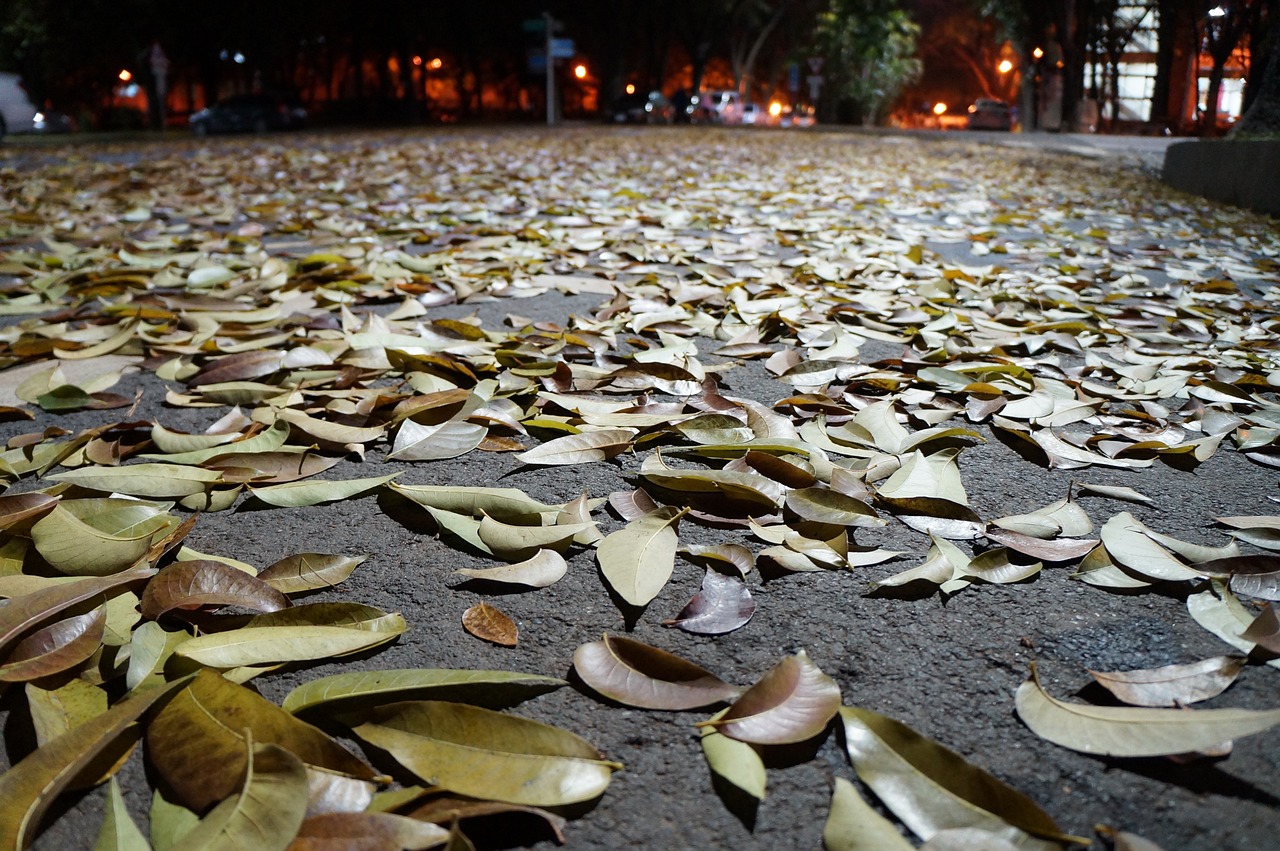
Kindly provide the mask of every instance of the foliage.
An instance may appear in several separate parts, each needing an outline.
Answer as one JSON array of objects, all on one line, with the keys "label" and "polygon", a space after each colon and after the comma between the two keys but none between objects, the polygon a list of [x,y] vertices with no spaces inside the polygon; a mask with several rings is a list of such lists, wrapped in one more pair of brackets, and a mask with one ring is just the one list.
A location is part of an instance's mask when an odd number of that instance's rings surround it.
[{"label": "foliage", "polygon": [[872,124],[882,117],[902,87],[915,80],[921,71],[921,64],[916,55],[919,27],[895,0],[832,0],[830,8],[818,16],[817,40],[826,56],[830,71],[841,94],[852,100],[862,123]]}]

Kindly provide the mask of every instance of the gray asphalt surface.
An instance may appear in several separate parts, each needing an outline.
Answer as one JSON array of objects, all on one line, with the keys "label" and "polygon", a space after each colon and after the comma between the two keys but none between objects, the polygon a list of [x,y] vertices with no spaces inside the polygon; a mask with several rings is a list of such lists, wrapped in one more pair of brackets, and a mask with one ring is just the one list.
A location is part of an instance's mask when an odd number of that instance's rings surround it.
[{"label": "gray asphalt surface", "polygon": [[[946,745],[1034,799],[1072,833],[1089,835],[1100,822],[1141,834],[1169,849],[1274,849],[1280,793],[1280,739],[1274,732],[1239,741],[1229,759],[1179,765],[1164,759],[1097,759],[1050,744],[1031,733],[1013,713],[1013,694],[1035,659],[1049,692],[1067,699],[1089,684],[1086,669],[1115,670],[1189,662],[1231,649],[1189,619],[1181,592],[1112,594],[1068,578],[1066,568],[1049,568],[1031,581],[1010,586],[977,585],[948,600],[868,596],[867,583],[916,562],[928,546],[926,538],[895,522],[884,529],[859,531],[858,542],[910,551],[914,559],[855,571],[747,579],[759,609],[748,625],[726,636],[700,637],[661,627],[698,589],[702,570],[679,560],[674,577],[629,635],[692,659],[736,684],[749,685],[782,656],[802,649],[842,687],[845,702],[888,714]],[[549,589],[496,596],[460,582],[451,570],[492,564],[437,541],[427,520],[388,497],[367,497],[315,508],[230,511],[203,516],[188,541],[192,546],[263,566],[302,549],[368,555],[368,559],[337,591],[312,598],[359,601],[404,614],[411,628],[398,642],[366,658],[263,677],[256,682],[265,696],[277,701],[301,681],[358,667],[434,667],[508,669],[565,677],[576,646],[627,627],[599,577],[592,551],[574,551],[567,577]],[[806,749],[770,753],[768,798],[755,810],[728,806],[715,792],[692,725],[707,714],[647,712],[607,704],[574,686],[526,702],[514,712],[570,728],[625,765],[601,800],[565,828],[569,848],[819,849],[834,777],[854,778],[835,731]],[[1091,496],[1079,497],[1096,526],[1124,509],[1158,530],[1188,540],[1221,546],[1227,538],[1211,524],[1215,515],[1276,514],[1278,473],[1225,447],[1192,473],[1157,464],[1148,470],[1048,470],[1031,465],[983,426],[986,442],[965,450],[959,461],[974,509],[985,518],[1029,510],[1065,495],[1072,482],[1130,485],[1154,499],[1151,507]],[[641,460],[633,455],[567,470],[524,468],[509,455],[473,452],[456,460],[403,465],[402,484],[508,485],[550,502],[626,489]],[[529,299],[432,308],[432,317],[476,315],[486,328],[499,328],[509,313],[566,324],[595,310],[606,297],[552,293]],[[1117,179],[1140,211],[1144,195],[1184,212],[1193,224],[1202,202],[1170,194],[1128,161],[1066,160],[1084,182]],[[102,819],[103,792],[99,790],[63,804],[38,849],[90,848]],[[150,374],[127,377],[118,390],[144,389],[137,417],[192,431],[205,428],[219,412],[164,407],[162,383]],[[519,622],[521,644],[509,650],[473,639],[458,624],[462,611],[480,600],[490,601]],[[1280,671],[1250,665],[1229,692],[1206,705],[1257,708],[1280,707]],[[754,361],[725,373],[726,392],[771,403],[792,392]],[[1266,223],[1252,216],[1226,212],[1236,232],[1187,232],[1187,243],[1221,237],[1261,256]],[[142,819],[150,797],[142,762],[136,755],[120,776],[131,809]],[[748,536],[683,523],[681,544],[746,541]],[[327,474],[334,479],[372,475],[388,470],[372,452],[365,463],[344,462]],[[72,430],[107,421],[102,413],[37,418]],[[967,185],[959,174],[952,199],[958,207],[977,194],[997,195],[999,187]],[[968,258],[968,243],[933,237],[925,245],[942,255]],[[22,720],[11,716],[4,725],[10,754],[22,751]],[[1018,150],[1028,169],[1067,155]],[[472,145],[484,135],[460,133],[435,138],[437,145]],[[887,142],[849,136],[848,146],[917,145],[917,140]],[[604,532],[623,527],[621,520],[598,510]],[[4,179],[22,181],[32,174],[22,162]],[[4,437],[30,430],[30,424],[9,423]],[[715,167],[712,162],[690,163],[691,176]],[[947,139],[936,145],[968,145],[971,139]],[[1081,200],[1050,195],[1045,204]],[[1251,283],[1262,293],[1276,281]],[[585,139],[609,131],[579,130]],[[1140,237],[1142,217],[1129,222]],[[97,157],[82,147],[74,156]]]}]

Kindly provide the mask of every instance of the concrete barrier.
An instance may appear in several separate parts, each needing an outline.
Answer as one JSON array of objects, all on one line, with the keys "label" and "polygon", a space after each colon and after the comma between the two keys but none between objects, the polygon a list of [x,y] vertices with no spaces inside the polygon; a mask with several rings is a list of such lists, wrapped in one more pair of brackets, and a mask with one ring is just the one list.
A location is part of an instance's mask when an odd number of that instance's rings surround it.
[{"label": "concrete barrier", "polygon": [[1274,215],[1280,215],[1280,139],[1254,140],[1217,139],[1181,142],[1170,145],[1166,151],[1161,178],[1165,183],[1180,190]]}]

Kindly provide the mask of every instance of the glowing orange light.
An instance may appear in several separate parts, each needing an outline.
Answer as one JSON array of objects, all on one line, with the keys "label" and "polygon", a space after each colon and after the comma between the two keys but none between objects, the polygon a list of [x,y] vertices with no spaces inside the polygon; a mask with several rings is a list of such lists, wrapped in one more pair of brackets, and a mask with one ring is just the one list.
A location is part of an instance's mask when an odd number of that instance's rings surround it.
[{"label": "glowing orange light", "polygon": [[588,70],[585,65],[580,64],[575,66],[573,73],[577,79],[583,79],[587,76]]},{"label": "glowing orange light", "polygon": [[1039,47],[1035,47],[1032,52],[1033,57],[1037,60],[1041,59],[1044,55],[1044,51]]},{"label": "glowing orange light", "polygon": [[932,110],[935,115],[940,116],[946,113],[948,108],[946,104],[941,102],[937,102],[933,107]]},{"label": "glowing orange light", "polygon": [[124,82],[129,82],[133,76],[131,72],[127,70],[121,70],[118,75],[118,79]]},{"label": "glowing orange light", "polygon": [[635,84],[627,84],[625,88],[626,94],[630,95],[635,93],[636,89]]},{"label": "glowing orange light", "polygon": [[769,104],[769,114],[775,118],[781,114],[783,108],[781,102],[774,101]]},{"label": "glowing orange light", "polygon": [[437,57],[430,60],[427,67],[432,70],[439,70],[443,65],[443,60]]},{"label": "glowing orange light", "polygon": [[1010,60],[1006,59],[1000,62],[998,66],[998,71],[1003,74],[1012,70],[1013,64]]},{"label": "glowing orange light", "polygon": [[415,55],[412,59],[412,63],[416,66],[420,66],[423,64],[423,60],[421,56]]}]

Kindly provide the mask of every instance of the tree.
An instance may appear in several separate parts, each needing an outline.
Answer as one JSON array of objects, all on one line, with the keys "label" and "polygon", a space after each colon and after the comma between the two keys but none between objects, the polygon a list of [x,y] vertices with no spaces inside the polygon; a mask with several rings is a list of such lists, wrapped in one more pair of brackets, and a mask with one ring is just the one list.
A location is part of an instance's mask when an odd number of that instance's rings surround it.
[{"label": "tree", "polygon": [[916,51],[920,28],[895,0],[832,0],[829,9],[818,16],[817,40],[826,57],[828,68],[838,92],[853,101],[856,112],[864,125],[870,125],[881,119],[903,87],[917,78],[922,70]]},{"label": "tree", "polygon": [[1237,137],[1260,136],[1280,136],[1280,50],[1273,44],[1265,60],[1266,64],[1252,102],[1247,111],[1232,131],[1232,135]]}]

